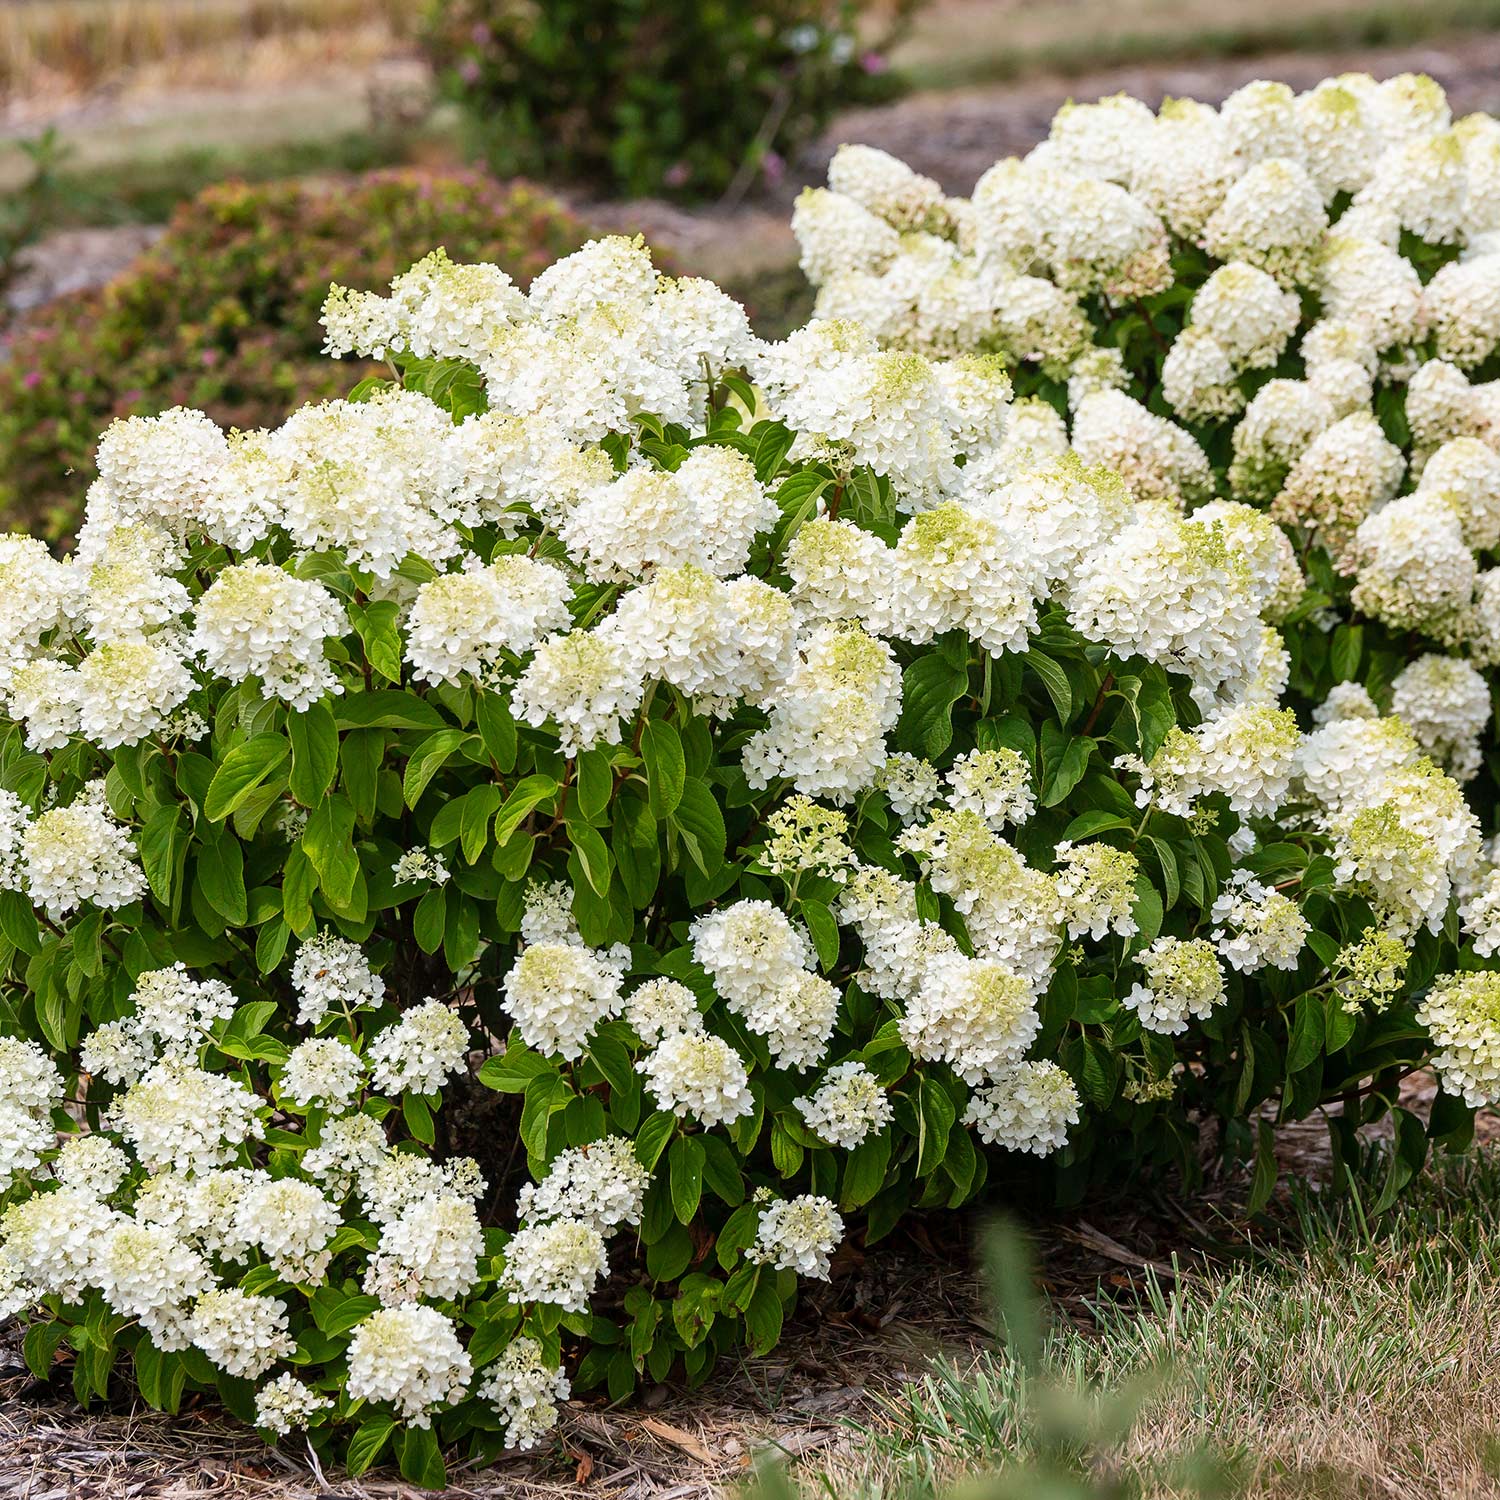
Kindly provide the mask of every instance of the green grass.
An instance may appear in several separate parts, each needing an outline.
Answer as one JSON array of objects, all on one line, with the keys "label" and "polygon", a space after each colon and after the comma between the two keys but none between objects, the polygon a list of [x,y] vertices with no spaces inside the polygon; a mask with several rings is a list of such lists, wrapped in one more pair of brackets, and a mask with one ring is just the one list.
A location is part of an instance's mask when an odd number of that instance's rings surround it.
[{"label": "green grass", "polygon": [[1038,26],[1033,34],[997,47],[990,38],[1009,29],[989,22],[964,45],[935,45],[910,61],[896,58],[903,83],[915,88],[940,89],[1019,80],[1044,72],[1073,76],[1120,66],[1253,57],[1278,52],[1312,52],[1416,45],[1500,28],[1500,0],[1386,0],[1320,12],[1305,5],[1269,0],[1261,5],[1227,4],[1211,7],[1208,15],[1180,20],[1169,11],[1162,26],[1141,26],[1135,5],[1115,5],[1097,17],[1080,16],[1070,7],[1056,7],[1057,27]]},{"label": "green grass", "polygon": [[1174,1287],[1149,1279],[1142,1300],[1102,1295],[1091,1307],[1092,1327],[1057,1323],[1038,1336],[1032,1358],[1011,1311],[1009,1348],[963,1364],[939,1363],[921,1380],[884,1399],[853,1435],[849,1458],[798,1475],[803,1494],[838,1500],[936,1500],[960,1481],[983,1476],[985,1497],[1244,1495],[1350,1500],[1366,1496],[1452,1496],[1500,1493],[1500,1393],[1492,1376],[1500,1335],[1500,1157],[1477,1155],[1447,1162],[1425,1176],[1397,1206],[1373,1223],[1357,1193],[1335,1199],[1303,1193],[1294,1201],[1281,1246],[1257,1249],[1239,1266],[1181,1278]]}]

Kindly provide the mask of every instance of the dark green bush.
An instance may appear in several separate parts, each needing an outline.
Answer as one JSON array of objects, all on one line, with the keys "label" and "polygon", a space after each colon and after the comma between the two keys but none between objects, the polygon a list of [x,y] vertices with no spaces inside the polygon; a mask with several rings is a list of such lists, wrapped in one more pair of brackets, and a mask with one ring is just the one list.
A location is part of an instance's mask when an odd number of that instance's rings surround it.
[{"label": "dark green bush", "polygon": [[426,38],[447,92],[463,106],[482,150],[496,171],[599,181],[628,194],[700,197],[745,189],[761,175],[777,176],[782,162],[816,133],[836,109],[872,96],[884,71],[883,48],[921,0],[898,0],[886,9],[893,30],[873,46],[859,31],[869,0],[777,0],[753,7],[718,0],[562,0],[540,6],[531,0],[430,0]]},{"label": "dark green bush", "polygon": [[361,289],[384,290],[392,277],[438,243],[464,260],[497,262],[522,282],[587,237],[581,224],[546,195],[525,184],[502,184],[474,172],[439,175],[400,171],[377,173],[351,183],[299,180],[252,186],[232,181],[207,190],[179,210],[162,240],[110,288],[53,303],[15,340],[0,367],[0,507],[7,521],[64,540],[76,525],[99,431],[114,417],[155,413],[179,404],[203,409],[224,425],[250,428],[279,422],[290,405],[344,393],[351,371],[322,357],[318,313],[330,279]]}]

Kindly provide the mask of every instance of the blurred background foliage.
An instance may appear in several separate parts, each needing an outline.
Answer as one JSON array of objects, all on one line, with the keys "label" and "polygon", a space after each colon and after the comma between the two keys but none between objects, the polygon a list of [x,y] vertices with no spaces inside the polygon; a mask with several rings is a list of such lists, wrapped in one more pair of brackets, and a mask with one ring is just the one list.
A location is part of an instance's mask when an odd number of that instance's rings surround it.
[{"label": "blurred background foliage", "polygon": [[456,256],[498,262],[522,283],[588,238],[579,219],[525,184],[503,185],[477,173],[433,174],[408,170],[374,173],[344,185],[310,181],[220,184],[180,206],[162,238],[131,268],[101,291],[57,300],[41,310],[15,338],[0,369],[0,506],[10,518],[62,541],[75,525],[92,469],[96,435],[114,418],[186,404],[206,411],[227,428],[275,425],[299,402],[343,394],[370,369],[355,362],[336,363],[322,354],[319,311],[330,280],[366,290],[384,290],[391,278],[436,246],[452,246]]}]

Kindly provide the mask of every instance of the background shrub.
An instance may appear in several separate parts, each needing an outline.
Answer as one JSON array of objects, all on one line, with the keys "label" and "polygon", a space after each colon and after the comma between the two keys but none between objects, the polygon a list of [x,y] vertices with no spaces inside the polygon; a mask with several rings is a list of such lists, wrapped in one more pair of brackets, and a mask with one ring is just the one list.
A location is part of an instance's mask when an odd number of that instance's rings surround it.
[{"label": "background shrub", "polygon": [[374,173],[354,182],[309,180],[253,185],[231,182],[208,189],[176,212],[161,242],[101,292],[63,299],[45,309],[15,338],[0,366],[0,512],[56,540],[76,527],[99,433],[113,417],[154,413],[182,403],[206,411],[224,426],[248,429],[279,422],[290,406],[346,390],[351,374],[322,358],[317,313],[331,279],[358,288],[378,288],[436,244],[505,266],[521,283],[584,239],[581,225],[555,202],[526,184],[500,184],[480,174]]},{"label": "background shrub", "polygon": [[[761,172],[772,172],[819,129],[834,111],[869,96],[881,65],[880,46],[860,40],[860,17],[872,7],[857,0],[782,0],[758,6],[699,0],[646,5],[638,0],[574,0],[541,6],[521,0],[434,0],[429,20],[428,43],[451,95],[462,105],[481,147],[496,170],[595,181],[627,194],[701,197],[749,187]],[[915,8],[916,0],[900,0],[893,10],[897,21]]]}]

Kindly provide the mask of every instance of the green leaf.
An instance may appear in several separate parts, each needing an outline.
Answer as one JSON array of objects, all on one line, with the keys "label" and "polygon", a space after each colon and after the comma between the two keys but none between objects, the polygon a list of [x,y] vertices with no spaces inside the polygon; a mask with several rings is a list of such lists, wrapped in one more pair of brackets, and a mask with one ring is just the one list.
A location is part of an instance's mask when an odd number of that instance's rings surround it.
[{"label": "green leaf", "polygon": [[1034,647],[1022,657],[1024,666],[1033,671],[1041,680],[1063,725],[1070,721],[1072,710],[1072,692],[1066,670],[1057,662]]},{"label": "green leaf", "polygon": [[794,440],[794,436],[783,422],[775,421],[758,423],[750,435],[754,439],[755,445],[752,457],[757,478],[763,483],[767,483],[779,469]]},{"label": "green leaf", "polygon": [[508,774],[514,769],[518,747],[517,732],[507,693],[480,691],[476,701],[476,723],[486,749],[502,774]]},{"label": "green leaf", "polygon": [[339,761],[339,736],[332,711],[325,698],[301,712],[288,715],[288,733],[291,745],[291,768],[289,784],[293,797],[304,807],[313,808],[333,784]]},{"label": "green leaf", "polygon": [[1371,1208],[1371,1214],[1379,1215],[1391,1207],[1400,1193],[1421,1169],[1426,1159],[1428,1142],[1426,1130],[1420,1118],[1406,1108],[1392,1108],[1391,1114],[1395,1129],[1395,1140],[1389,1158],[1386,1178],[1380,1194]]},{"label": "green leaf", "polygon": [[356,729],[343,736],[340,751],[343,789],[350,800],[361,823],[368,824],[375,814],[380,772],[386,744],[386,734],[378,729]]},{"label": "green leaf", "polygon": [[1246,1211],[1252,1215],[1259,1212],[1269,1201],[1278,1177],[1278,1168],[1275,1155],[1275,1128],[1269,1120],[1262,1119],[1258,1122],[1258,1143],[1255,1166]]},{"label": "green leaf", "polygon": [[66,1324],[60,1322],[43,1321],[32,1324],[26,1331],[22,1344],[23,1360],[33,1376],[39,1381],[45,1381],[49,1378],[56,1352],[68,1330]]},{"label": "green leaf", "polygon": [[198,886],[211,907],[231,925],[244,926],[248,919],[247,895],[244,879],[243,852],[239,841],[229,829],[224,828],[216,840],[199,845],[195,868],[195,875]]},{"label": "green leaf", "polygon": [[324,1286],[313,1296],[312,1309],[316,1325],[322,1332],[334,1336],[347,1332],[383,1306],[378,1298],[362,1294],[345,1295],[332,1287]]},{"label": "green leaf", "polygon": [[1298,998],[1289,1032],[1286,1069],[1288,1075],[1298,1072],[1316,1059],[1322,1050],[1325,1042],[1325,1026],[1324,1007],[1320,998],[1314,995],[1304,994]]},{"label": "green leaf", "polygon": [[552,1113],[565,1108],[573,1092],[566,1081],[557,1073],[549,1072],[536,1077],[525,1090],[520,1132],[521,1138],[529,1155],[539,1160],[545,1160],[548,1129]]},{"label": "green leaf", "polygon": [[0,890],[0,935],[22,953],[33,955],[40,951],[40,933],[34,909],[28,899],[17,891]]},{"label": "green leaf", "polygon": [[1084,737],[1069,738],[1065,730],[1050,720],[1043,724],[1041,737],[1044,774],[1040,799],[1042,806],[1055,806],[1064,800],[1085,774],[1095,741]]},{"label": "green leaf", "polygon": [[611,842],[614,859],[626,891],[637,911],[646,908],[655,897],[659,883],[661,862],[658,823],[646,802],[638,797],[622,795],[616,798],[612,815]]},{"label": "green leaf", "polygon": [[1170,686],[1163,674],[1154,669],[1148,677],[1124,676],[1117,679],[1110,696],[1122,704],[1108,735],[1110,741],[1149,760],[1153,756],[1168,732],[1177,722],[1176,710],[1171,698]]},{"label": "green leaf", "polygon": [[869,1202],[881,1191],[891,1156],[891,1136],[888,1130],[877,1136],[867,1137],[850,1151],[845,1163],[839,1205],[846,1210],[858,1209]]},{"label": "green leaf", "polygon": [[1163,877],[1164,906],[1168,911],[1175,906],[1180,894],[1180,885],[1177,859],[1170,845],[1153,836],[1147,836],[1147,840],[1156,856]]},{"label": "green leaf", "polygon": [[[722,1268],[729,1271],[739,1259],[741,1252],[754,1243],[757,1237],[760,1209],[753,1201],[740,1206],[728,1218],[718,1234],[715,1244],[715,1256]],[[752,1265],[746,1267],[747,1280],[751,1279],[757,1268]],[[731,1300],[726,1287],[726,1300]]]},{"label": "green leaf", "polygon": [[1131,942],[1132,949],[1142,949],[1148,946],[1160,932],[1164,913],[1162,898],[1154,886],[1143,874],[1136,878],[1132,916],[1139,930]]},{"label": "green leaf", "polygon": [[544,1073],[554,1071],[553,1066],[544,1056],[516,1041],[512,1041],[505,1053],[490,1057],[479,1069],[479,1081],[487,1087],[503,1093],[524,1093],[531,1080]]},{"label": "green leaf", "polygon": [[143,1398],[155,1409],[174,1414],[179,1408],[187,1374],[181,1358],[177,1355],[160,1351],[147,1337],[135,1345],[133,1356],[137,1384]]},{"label": "green leaf", "polygon": [[773,1280],[764,1277],[757,1285],[745,1314],[747,1327],[750,1337],[750,1353],[758,1357],[768,1353],[780,1340],[783,1323],[783,1308]]},{"label": "green leaf", "polygon": [[147,819],[138,838],[142,867],[158,904],[175,915],[181,892],[181,876],[188,840],[188,835],[179,805],[173,803],[156,808]]},{"label": "green leaf", "polygon": [[1362,656],[1364,631],[1362,625],[1345,623],[1338,625],[1333,634],[1330,652],[1330,665],[1335,682],[1343,682],[1357,677]]},{"label": "green leaf", "polygon": [[773,1122],[772,1135],[772,1161],[781,1177],[790,1177],[800,1170],[805,1157],[805,1148],[784,1124],[782,1117],[778,1115]]},{"label": "green leaf", "polygon": [[820,967],[824,973],[831,971],[837,963],[840,949],[840,936],[837,922],[827,904],[819,901],[803,900],[800,904],[800,910],[814,943]]},{"label": "green leaf", "polygon": [[285,954],[291,931],[283,916],[279,914],[263,925],[257,935],[255,953],[257,969],[262,974],[271,973],[279,966]]},{"label": "green leaf", "polygon": [[728,1142],[717,1136],[707,1135],[693,1138],[700,1141],[705,1152],[704,1182],[714,1194],[730,1207],[738,1207],[745,1199],[745,1184],[740,1161]]},{"label": "green leaf", "polygon": [[686,764],[681,738],[676,728],[662,720],[648,720],[644,726],[641,748],[646,769],[650,809],[658,820],[664,819],[676,809],[682,800],[686,783]]},{"label": "green leaf", "polygon": [[634,1152],[637,1160],[648,1169],[654,1169],[677,1125],[676,1115],[668,1111],[658,1111],[646,1119],[635,1137]]},{"label": "green leaf", "polygon": [[680,801],[668,821],[681,837],[691,859],[706,878],[714,875],[723,864],[726,842],[726,833],[721,810],[708,786],[700,780],[689,780],[683,787]]},{"label": "green leaf", "polygon": [[501,804],[502,796],[498,787],[487,783],[475,787],[462,799],[463,805],[460,817],[460,843],[464,858],[470,864],[476,863],[486,846],[488,840],[490,820]]},{"label": "green leaf", "polygon": [[286,737],[276,733],[263,733],[255,736],[230,750],[215,773],[205,798],[204,814],[211,821],[222,821],[233,813],[257,788],[286,764],[290,757],[291,747]]},{"label": "green leaf", "polygon": [[379,1413],[371,1413],[365,1416],[358,1430],[350,1440],[345,1458],[345,1467],[350,1475],[356,1478],[366,1472],[378,1459],[390,1440],[396,1425],[392,1417]]},{"label": "green leaf", "polygon": [[433,888],[424,893],[413,914],[413,934],[420,949],[426,954],[434,954],[442,947],[447,918],[446,899],[441,888]]},{"label": "green leaf", "polygon": [[946,1154],[950,1132],[957,1117],[957,1109],[949,1093],[932,1077],[923,1075],[918,1084],[918,1115],[919,1123],[917,1177],[924,1177],[936,1169]]},{"label": "green leaf", "polygon": [[445,726],[443,718],[432,704],[412,693],[396,689],[379,689],[349,694],[340,697],[334,711],[339,730],[362,728],[435,729]]},{"label": "green leaf", "polygon": [[1092,809],[1081,813],[1072,819],[1065,829],[1062,836],[1063,841],[1075,842],[1093,837],[1103,832],[1129,829],[1134,826],[1127,818],[1096,809]]},{"label": "green leaf", "polygon": [[402,1431],[398,1444],[400,1472],[406,1480],[428,1490],[440,1490],[446,1486],[446,1469],[437,1438],[431,1427],[406,1426]]},{"label": "green leaf", "polygon": [[669,1154],[669,1174],[673,1210],[679,1222],[685,1225],[691,1222],[697,1212],[702,1192],[705,1157],[704,1147],[695,1136],[678,1136],[672,1143]]},{"label": "green leaf", "polygon": [[434,732],[415,751],[408,762],[403,779],[403,796],[407,808],[414,808],[434,776],[470,736],[466,731],[454,728],[445,728]]},{"label": "green leaf", "polygon": [[968,690],[968,667],[954,664],[938,651],[919,656],[903,673],[902,709],[897,728],[897,742],[900,747],[931,759],[941,756],[951,743],[953,736],[952,707]]},{"label": "green leaf", "polygon": [[608,894],[612,872],[612,862],[608,847],[599,832],[589,824],[579,821],[568,821],[565,826],[570,840],[582,866],[589,885],[600,898]]},{"label": "green leaf", "polygon": [[343,906],[349,902],[360,872],[359,862],[353,846],[354,810],[346,797],[337,794],[324,798],[311,813],[300,840],[300,845],[317,873],[320,886],[334,906]]},{"label": "green leaf", "polygon": [[1339,996],[1335,993],[1327,998],[1325,1020],[1325,1045],[1328,1053],[1340,1051],[1349,1041],[1355,1032],[1358,1016],[1346,1010]]},{"label": "green leaf", "polygon": [[585,821],[592,822],[607,807],[613,787],[613,774],[609,752],[597,748],[580,753],[576,763],[577,808]]},{"label": "green leaf", "polygon": [[351,618],[363,645],[366,658],[372,668],[388,681],[395,683],[400,682],[403,649],[398,627],[399,607],[395,600],[377,600],[360,609],[350,609]]},{"label": "green leaf", "polygon": [[436,1141],[436,1131],[431,1109],[420,1094],[408,1090],[401,1098],[403,1119],[410,1134],[416,1140],[431,1147]]},{"label": "green leaf", "polygon": [[496,817],[493,832],[495,843],[500,847],[507,845],[512,835],[527,815],[543,803],[555,797],[558,790],[558,783],[550,776],[534,774],[521,779],[512,790]]}]

